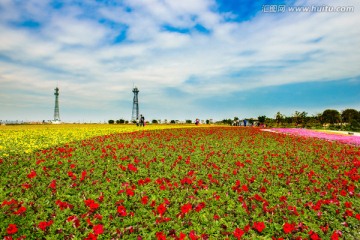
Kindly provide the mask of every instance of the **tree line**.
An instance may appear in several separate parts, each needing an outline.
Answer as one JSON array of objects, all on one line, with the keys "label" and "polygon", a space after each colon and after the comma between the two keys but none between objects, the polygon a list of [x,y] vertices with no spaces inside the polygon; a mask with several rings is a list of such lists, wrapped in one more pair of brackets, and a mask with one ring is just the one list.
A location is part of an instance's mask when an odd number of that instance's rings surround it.
[{"label": "tree line", "polygon": [[[356,131],[360,131],[360,111],[353,109],[346,109],[340,112],[337,110],[331,109],[327,109],[320,113],[309,116],[307,112],[303,111],[304,112],[295,111],[295,113],[290,116],[287,116],[278,111],[274,117],[275,118],[268,117],[264,115],[260,116],[256,119],[252,118],[246,118],[248,125],[265,125],[269,127],[291,127],[314,128],[326,128],[334,130]],[[177,120],[172,120],[168,121],[165,119],[164,121],[152,119],[151,123],[153,124],[162,123],[169,124],[174,124],[180,122]],[[221,121],[215,123],[219,124],[228,124],[233,125],[234,122],[239,120],[238,116],[233,119],[224,119]],[[109,120],[108,123],[111,124],[128,124],[129,121],[122,119],[117,120]],[[210,124],[211,123],[209,119],[205,120],[207,121],[202,121],[202,123]],[[190,124],[194,122],[188,119],[184,123]]]},{"label": "tree line", "polygon": [[292,116],[285,116],[278,111],[274,118],[268,118],[265,116],[261,116],[257,119],[263,120],[264,124],[271,126],[282,127],[294,127],[317,128],[326,128],[336,130],[356,131],[360,131],[360,111],[353,109],[346,109],[340,112],[334,109],[327,109],[320,113],[315,115],[309,116],[307,112],[303,111],[303,112],[296,111]]}]

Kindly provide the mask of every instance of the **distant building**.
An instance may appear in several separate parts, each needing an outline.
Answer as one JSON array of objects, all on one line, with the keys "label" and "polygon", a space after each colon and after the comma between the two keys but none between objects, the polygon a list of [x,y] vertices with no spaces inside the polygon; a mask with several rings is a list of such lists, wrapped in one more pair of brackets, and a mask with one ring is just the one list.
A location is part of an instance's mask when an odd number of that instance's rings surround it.
[{"label": "distant building", "polygon": [[54,92],[55,97],[55,101],[54,116],[54,121],[53,119],[52,123],[57,124],[58,124],[62,121],[60,119],[59,108],[59,88],[57,87],[53,90],[55,90],[55,94]]}]

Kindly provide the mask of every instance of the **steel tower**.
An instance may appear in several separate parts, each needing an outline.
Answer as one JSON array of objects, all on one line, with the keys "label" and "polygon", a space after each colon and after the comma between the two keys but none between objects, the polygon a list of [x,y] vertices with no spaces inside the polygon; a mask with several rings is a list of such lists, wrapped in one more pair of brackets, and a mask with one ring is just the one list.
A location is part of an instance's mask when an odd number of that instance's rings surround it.
[{"label": "steel tower", "polygon": [[59,106],[59,99],[58,101],[59,95],[59,88],[57,87],[53,90],[55,90],[55,94],[54,92],[55,97],[55,101],[54,116],[54,121],[56,122],[60,122]]},{"label": "steel tower", "polygon": [[134,87],[132,92],[134,93],[133,103],[132,116],[132,121],[139,119],[139,108],[138,95],[139,91],[137,87],[136,86]]}]

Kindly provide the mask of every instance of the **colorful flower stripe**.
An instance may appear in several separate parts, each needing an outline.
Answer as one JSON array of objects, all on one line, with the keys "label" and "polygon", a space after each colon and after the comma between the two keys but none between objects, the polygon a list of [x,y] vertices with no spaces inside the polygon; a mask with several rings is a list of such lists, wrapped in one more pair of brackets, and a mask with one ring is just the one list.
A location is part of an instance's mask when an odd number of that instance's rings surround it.
[{"label": "colorful flower stripe", "polygon": [[329,132],[329,133],[313,130],[298,128],[272,128],[271,131],[282,133],[290,134],[308,137],[314,137],[322,139],[324,139],[332,141],[337,141],[343,143],[349,144],[360,145],[360,136],[349,135],[333,134]]},{"label": "colorful flower stripe", "polygon": [[[133,125],[97,124],[63,124],[59,125],[34,125],[0,126],[0,157],[4,157],[16,154],[30,153],[36,150],[39,150],[65,143],[108,134],[144,130],[144,128],[137,127]],[[163,129],[184,127],[185,126],[173,125],[159,125],[147,125],[145,129],[149,130]],[[192,125],[186,125],[186,127],[195,127]]]}]

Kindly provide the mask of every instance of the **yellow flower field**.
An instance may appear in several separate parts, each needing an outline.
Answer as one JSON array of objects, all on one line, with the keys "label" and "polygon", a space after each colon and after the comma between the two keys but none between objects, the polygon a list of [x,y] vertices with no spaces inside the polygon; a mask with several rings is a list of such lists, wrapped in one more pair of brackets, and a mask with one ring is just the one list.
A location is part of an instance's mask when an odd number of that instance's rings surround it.
[{"label": "yellow flower field", "polygon": [[60,144],[89,138],[114,133],[129,132],[143,130],[152,130],[185,127],[192,127],[195,125],[148,125],[144,128],[133,125],[121,125],[113,124],[115,125],[103,124],[61,124],[59,125],[12,125],[0,126],[0,157],[6,157],[10,155],[28,153]]}]

